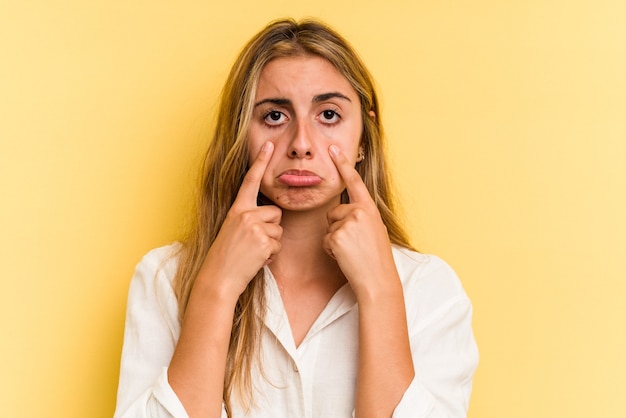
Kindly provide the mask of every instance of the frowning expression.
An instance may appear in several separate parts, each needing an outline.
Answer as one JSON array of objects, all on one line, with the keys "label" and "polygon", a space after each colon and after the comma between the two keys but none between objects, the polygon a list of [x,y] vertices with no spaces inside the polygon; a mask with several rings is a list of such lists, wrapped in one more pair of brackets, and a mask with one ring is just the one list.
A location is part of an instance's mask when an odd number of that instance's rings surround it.
[{"label": "frowning expression", "polygon": [[301,57],[279,58],[269,62],[262,70],[257,89],[249,139],[250,162],[254,161],[263,143],[269,140],[274,143],[274,152],[267,168],[261,184],[261,192],[284,210],[308,210],[338,204],[345,185],[329,155],[328,149],[331,144],[336,145],[356,164],[363,126],[360,101],[356,92],[345,77],[328,61],[320,57],[307,55]]}]

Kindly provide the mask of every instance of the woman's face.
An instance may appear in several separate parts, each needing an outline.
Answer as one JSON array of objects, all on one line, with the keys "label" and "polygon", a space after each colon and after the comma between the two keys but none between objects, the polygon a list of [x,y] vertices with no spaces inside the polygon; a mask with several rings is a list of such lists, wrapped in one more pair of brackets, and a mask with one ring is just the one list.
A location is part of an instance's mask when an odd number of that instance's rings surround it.
[{"label": "woman's face", "polygon": [[257,89],[249,138],[250,164],[254,161],[262,145],[267,141],[274,142],[274,151],[261,184],[261,192],[282,209],[300,211],[337,205],[345,185],[330,157],[328,149],[331,144],[337,145],[350,161],[355,165],[359,151],[362,130],[361,107],[358,95],[344,76],[327,60],[315,56],[292,57],[271,60],[262,70]]}]

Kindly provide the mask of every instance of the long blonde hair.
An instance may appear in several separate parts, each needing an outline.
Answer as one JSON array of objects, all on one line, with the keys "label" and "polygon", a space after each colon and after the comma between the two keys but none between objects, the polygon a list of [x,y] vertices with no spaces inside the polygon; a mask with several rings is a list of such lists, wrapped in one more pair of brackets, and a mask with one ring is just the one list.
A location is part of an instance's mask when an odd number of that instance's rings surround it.
[{"label": "long blonde hair", "polygon": [[[248,152],[247,139],[257,86],[261,71],[267,63],[276,58],[313,55],[328,59],[346,78],[360,97],[363,125],[361,144],[367,158],[357,165],[357,169],[377,206],[388,231],[390,241],[394,244],[410,248],[409,240],[394,212],[394,200],[391,192],[384,154],[384,147],[378,100],[370,74],[356,53],[345,39],[323,23],[312,20],[295,21],[290,18],[271,23],[251,39],[243,49],[233,66],[223,89],[214,134],[203,163],[202,181],[194,222],[183,242],[174,286],[179,305],[179,316],[182,321],[195,280],[210,247],[214,241],[235,198],[248,168]],[[265,307],[263,274],[261,269],[240,296],[235,311],[228,355],[224,388],[224,399],[227,411],[230,417],[232,393],[236,393],[245,406],[250,406],[252,401],[252,369],[257,363],[260,344],[260,334]],[[348,197],[344,191],[342,201],[347,203]],[[369,115],[373,110],[375,117]]]}]

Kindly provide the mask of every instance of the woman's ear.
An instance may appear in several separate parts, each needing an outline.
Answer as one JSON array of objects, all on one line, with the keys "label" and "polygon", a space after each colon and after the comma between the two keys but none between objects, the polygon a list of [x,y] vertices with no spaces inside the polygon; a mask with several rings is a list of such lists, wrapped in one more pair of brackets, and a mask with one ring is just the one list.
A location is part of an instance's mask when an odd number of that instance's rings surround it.
[{"label": "woman's ear", "polygon": [[358,163],[362,162],[365,158],[364,150],[363,145],[359,145],[358,153],[356,162]]},{"label": "woman's ear", "polygon": [[368,113],[371,118],[375,120],[376,120],[376,113],[372,110],[371,109]]}]

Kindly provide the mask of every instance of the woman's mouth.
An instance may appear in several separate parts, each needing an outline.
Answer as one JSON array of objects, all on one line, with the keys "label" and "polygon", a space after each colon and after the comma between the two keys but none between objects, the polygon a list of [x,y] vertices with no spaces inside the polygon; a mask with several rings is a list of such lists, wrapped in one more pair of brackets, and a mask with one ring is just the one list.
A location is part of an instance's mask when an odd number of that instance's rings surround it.
[{"label": "woman's mouth", "polygon": [[322,180],[320,176],[313,172],[305,170],[286,170],[279,175],[277,179],[281,183],[291,187],[303,187],[314,186],[320,184]]}]

